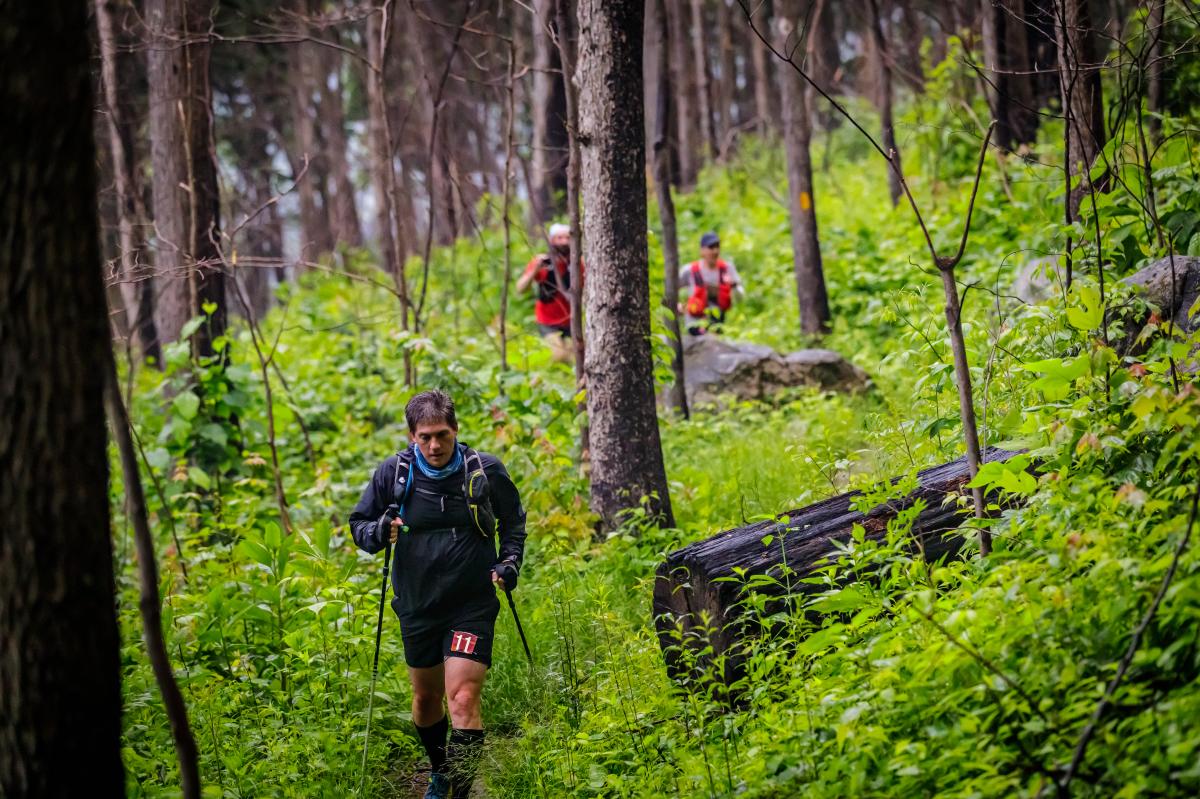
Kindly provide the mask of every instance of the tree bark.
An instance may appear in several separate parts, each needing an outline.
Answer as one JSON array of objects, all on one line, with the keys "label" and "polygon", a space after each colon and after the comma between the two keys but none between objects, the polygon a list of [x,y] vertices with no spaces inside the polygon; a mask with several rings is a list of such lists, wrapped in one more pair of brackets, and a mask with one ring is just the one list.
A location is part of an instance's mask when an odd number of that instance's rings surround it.
[{"label": "tree bark", "polygon": [[1019,144],[1032,142],[1036,138],[1037,116],[1035,111],[1026,26],[1024,0],[983,0],[981,11],[981,23],[985,71],[989,73],[987,81],[987,98],[992,116],[997,122],[996,133],[1000,144],[1006,149],[1015,149]]},{"label": "tree bark", "polygon": [[671,193],[668,137],[671,93],[669,63],[669,29],[666,17],[665,0],[653,0],[655,48],[657,60],[655,98],[655,116],[653,138],[653,176],[661,220],[664,269],[664,285],[663,306],[666,310],[673,352],[672,365],[674,381],[668,392],[669,405],[680,412],[685,419],[690,415],[687,401],[681,327],[678,314],[679,288],[678,278],[680,263],[674,206]]},{"label": "tree bark", "polygon": [[[905,497],[892,499],[864,513],[854,510],[854,502],[861,492],[855,491],[830,498],[768,520],[724,531],[668,554],[657,569],[653,597],[653,615],[670,671],[681,671],[676,624],[685,631],[685,643],[709,662],[727,654],[725,678],[731,682],[740,674],[741,662],[736,643],[742,638],[762,631],[765,617],[778,610],[802,604],[805,596],[823,590],[821,585],[802,581],[828,559],[837,557],[836,544],[850,542],[853,527],[860,524],[868,541],[886,539],[888,522],[920,500],[926,504],[912,523],[912,545],[928,562],[955,556],[966,537],[950,533],[970,518],[956,500],[973,476],[965,457],[918,472],[918,487]],[[744,601],[748,592],[767,596],[766,611],[757,617],[747,612],[752,605]],[[985,461],[1005,461],[1018,453],[991,448],[985,454]],[[775,579],[755,581],[762,575]]]},{"label": "tree bark", "polygon": [[[585,343],[583,321],[583,284],[581,212],[580,206],[581,184],[581,158],[579,136],[579,88],[576,71],[577,60],[576,37],[563,35],[557,41],[563,71],[567,114],[566,124],[568,135],[567,200],[570,245],[569,262],[570,289],[569,294],[571,315],[570,331],[574,352],[574,368],[577,391],[586,385]],[[556,17],[559,30],[578,30],[571,23],[570,0],[556,0]],[[585,417],[580,432],[580,462],[585,465],[590,461],[590,426]],[[579,411],[585,414],[588,406],[580,402]]]},{"label": "tree bark", "polygon": [[740,114],[735,114],[736,76],[736,65],[730,9],[727,0],[716,0],[716,27],[718,39],[720,72],[719,79],[714,79],[715,133],[719,148],[719,155],[723,157],[725,148],[729,145],[730,130],[741,121]]},{"label": "tree bark", "polygon": [[1150,114],[1147,124],[1151,141],[1157,143],[1160,137],[1161,121],[1158,115],[1162,110],[1163,88],[1162,76],[1163,72],[1162,60],[1164,51],[1163,40],[1165,33],[1164,23],[1166,0],[1151,0],[1145,34],[1151,38],[1151,45],[1147,51],[1146,76],[1146,109]]},{"label": "tree bark", "polygon": [[[783,113],[784,138],[789,188],[789,209],[792,235],[793,265],[799,309],[801,331],[808,335],[822,335],[829,332],[831,318],[822,264],[815,211],[815,199],[810,152],[811,118],[808,108],[806,85],[794,69],[778,69],[777,73]],[[786,52],[791,38],[801,23],[801,10],[799,0],[777,0],[777,11],[774,22],[777,51]],[[810,17],[809,25],[816,30],[815,18],[825,12],[822,0],[815,0],[816,6]]]},{"label": "tree bark", "polygon": [[386,66],[382,59],[381,46],[381,14],[375,13],[368,18],[367,33],[367,55],[370,66],[367,71],[368,119],[368,132],[370,152],[371,181],[375,199],[375,229],[382,267],[389,275],[398,276],[399,264],[397,252],[404,252],[403,248],[398,248],[392,229],[393,212],[388,177],[389,172],[394,175],[394,168],[386,134],[388,114],[382,72]]},{"label": "tree bark", "polygon": [[1071,219],[1076,218],[1082,197],[1094,187],[1088,176],[1092,164],[1106,141],[1103,117],[1103,106],[1099,71],[1094,61],[1087,0],[1055,0],[1054,5],[1062,109],[1066,119],[1066,163],[1070,180],[1074,187],[1068,195]]},{"label": "tree bark", "polygon": [[113,21],[116,11],[111,0],[96,0],[95,7],[101,63],[101,82],[103,87],[118,216],[120,270],[118,274],[127,326],[142,357],[161,366],[161,352],[154,323],[153,302],[153,272],[146,260],[147,256],[143,234],[144,217],[140,210],[140,183],[137,176],[133,129],[125,117],[125,105],[121,102],[117,42]]},{"label": "tree bark", "polygon": [[692,95],[694,71],[690,69],[691,57],[688,52],[687,6],[681,2],[668,3],[668,20],[671,49],[670,79],[674,92],[674,128],[676,135],[675,145],[678,188],[689,189],[695,184],[698,169],[697,162],[698,143],[701,133],[693,110],[695,103]]},{"label": "tree bark", "polygon": [[533,128],[532,162],[530,196],[534,221],[539,226],[548,223],[565,210],[563,196],[566,192],[566,163],[567,159],[566,100],[561,60],[553,36],[558,35],[555,6],[555,0],[536,0],[533,21],[534,64],[532,108]]},{"label": "tree bark", "polygon": [[124,797],[125,785],[121,754],[120,658],[108,492],[109,468],[102,400],[105,370],[96,366],[112,358],[98,243],[90,52],[86,3],[50,0],[46,3],[7,3],[0,22],[0,104],[7,118],[0,140],[0,160],[5,166],[5,190],[0,193],[0,502],[5,520],[0,527],[0,795],[10,799],[73,796]]},{"label": "tree bark", "polygon": [[219,236],[219,197],[212,130],[209,60],[211,48],[205,35],[210,24],[211,0],[147,0],[144,11],[151,44],[147,56],[150,99],[149,120],[153,174],[152,189],[156,235],[156,265],[159,287],[155,313],[160,342],[176,341],[184,324],[210,302],[216,305],[209,324],[202,325],[191,341],[196,355],[212,355],[212,339],[224,333],[226,308],[223,273],[217,243]]},{"label": "tree bark", "polygon": [[[343,52],[332,47],[320,47],[323,69],[318,84],[321,92],[320,115],[321,128],[326,146],[328,193],[331,198],[330,208],[331,238],[335,246],[361,247],[363,242],[361,227],[356,205],[354,184],[350,176],[343,96],[345,89],[343,81]],[[336,29],[330,29],[326,35],[338,40]]]},{"label": "tree bark", "polygon": [[707,45],[710,35],[705,23],[704,0],[691,0],[691,9],[693,60],[695,73],[697,104],[702,146],[701,159],[715,157],[719,151],[714,126],[712,108],[712,97],[708,50]]},{"label": "tree bark", "polygon": [[881,121],[881,143],[884,151],[889,153],[897,169],[887,171],[889,194],[893,207],[897,204],[903,193],[898,173],[901,167],[900,155],[896,142],[892,107],[893,101],[892,73],[887,45],[882,26],[879,5],[880,0],[867,0],[869,23],[869,34],[872,40],[871,55],[878,93],[877,99]]},{"label": "tree bark", "polygon": [[[333,246],[329,209],[318,201],[322,177],[326,171],[322,164],[324,153],[318,142],[318,116],[315,97],[320,87],[314,73],[316,63],[320,60],[319,46],[307,41],[299,41],[289,45],[288,58],[287,83],[291,99],[293,153],[289,155],[295,178],[307,169],[303,178],[299,180],[296,190],[300,206],[300,247],[303,260],[315,261],[319,256],[332,250]],[[297,22],[296,36],[301,37],[312,35],[311,26],[306,22],[310,12],[310,0],[293,0],[291,9]]]},{"label": "tree bark", "polygon": [[[768,61],[766,49],[755,40],[751,40],[750,48],[754,71],[754,86],[755,112],[758,120],[757,131],[762,137],[771,129],[775,116],[772,100],[773,93],[771,87],[772,82],[770,73],[771,67]],[[755,9],[755,26],[762,30],[771,30],[771,17],[769,5],[763,4]]]},{"label": "tree bark", "polygon": [[579,7],[579,140],[582,159],[582,185],[588,213],[584,219],[588,274],[585,286],[587,407],[591,429],[591,505],[607,529],[616,528],[624,512],[639,508],[644,500],[648,514],[667,527],[674,524],[656,415],[650,337],[646,212],[642,45],[644,0],[581,0]]}]

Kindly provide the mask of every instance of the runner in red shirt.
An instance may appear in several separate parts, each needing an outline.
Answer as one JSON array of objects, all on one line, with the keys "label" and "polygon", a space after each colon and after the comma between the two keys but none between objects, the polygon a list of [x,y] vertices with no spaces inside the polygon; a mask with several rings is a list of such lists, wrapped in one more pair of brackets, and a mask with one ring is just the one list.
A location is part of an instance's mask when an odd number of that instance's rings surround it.
[{"label": "runner in red shirt", "polygon": [[528,264],[516,284],[517,293],[522,293],[536,283],[535,319],[543,339],[551,349],[553,361],[570,362],[574,354],[570,330],[571,317],[569,264],[570,242],[569,228],[562,224],[550,225],[548,236],[551,251],[535,256]]}]

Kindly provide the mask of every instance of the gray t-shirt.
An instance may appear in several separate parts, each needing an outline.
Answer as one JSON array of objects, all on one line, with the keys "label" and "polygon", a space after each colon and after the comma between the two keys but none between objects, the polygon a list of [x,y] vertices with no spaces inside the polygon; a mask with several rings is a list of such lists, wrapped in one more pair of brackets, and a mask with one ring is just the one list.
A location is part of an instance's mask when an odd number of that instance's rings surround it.
[{"label": "gray t-shirt", "polygon": [[[701,278],[708,291],[710,305],[716,306],[716,293],[720,278],[720,271],[716,266],[710,267],[702,260],[695,262],[690,262],[682,267],[679,274],[679,287],[684,296],[689,296],[694,288],[692,270],[692,263],[699,263],[701,268]],[[733,262],[726,260],[727,276],[740,296],[745,294],[744,284]],[[694,317],[684,309],[688,319],[701,319],[704,317]]]}]

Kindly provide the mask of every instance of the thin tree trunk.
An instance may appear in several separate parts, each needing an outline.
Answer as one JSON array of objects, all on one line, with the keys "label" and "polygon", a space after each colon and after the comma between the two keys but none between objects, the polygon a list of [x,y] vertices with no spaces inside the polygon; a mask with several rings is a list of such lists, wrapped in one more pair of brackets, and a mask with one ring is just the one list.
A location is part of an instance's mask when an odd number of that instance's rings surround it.
[{"label": "thin tree trunk", "polygon": [[121,270],[119,276],[122,299],[128,327],[143,358],[161,366],[161,352],[155,327],[153,311],[153,273],[146,261],[145,241],[142,235],[144,220],[139,210],[139,182],[137,178],[133,148],[133,132],[124,115],[124,107],[120,100],[117,42],[113,22],[114,10],[112,0],[95,0],[95,10],[101,59],[101,82],[103,86],[117,205]]},{"label": "thin tree trunk", "polygon": [[[345,88],[342,78],[343,70],[343,52],[332,47],[322,47],[320,52],[323,57],[324,67],[319,84],[321,91],[320,120],[326,146],[329,192],[332,196],[330,211],[333,244],[361,248],[363,239],[355,198],[355,189],[350,176],[343,96]],[[327,33],[337,41],[336,28]]]},{"label": "thin tree trunk", "polygon": [[102,404],[105,371],[95,367],[112,357],[98,242],[88,21],[85,3],[52,1],[6,4],[0,23],[0,105],[6,112],[5,132],[0,138],[0,158],[5,170],[5,190],[0,193],[0,473],[0,502],[5,520],[0,527],[0,795],[10,799],[79,796],[124,797],[126,788],[121,757],[120,639],[117,621],[108,490],[109,465]]},{"label": "thin tree trunk", "polygon": [[[402,221],[398,213],[398,206],[393,141],[386,102],[385,77],[394,25],[393,17],[395,0],[386,0],[379,12],[371,15],[368,27],[368,59],[370,63],[369,79],[376,126],[377,170],[376,179],[385,201],[380,205],[386,210],[386,217],[381,220],[384,229],[388,230],[388,240],[390,244],[390,263],[400,305],[400,330],[406,333],[410,328],[411,302],[404,266],[402,237],[403,233]],[[415,379],[410,350],[404,349],[404,380],[406,386],[411,386]]]},{"label": "thin tree trunk", "polygon": [[[758,121],[757,129],[760,136],[765,136],[772,127],[772,121],[775,117],[772,105],[772,95],[770,69],[765,49],[751,40],[751,53],[754,71],[754,87],[755,111]],[[754,22],[759,29],[770,30],[772,25],[769,5],[764,4],[756,8]]]},{"label": "thin tree trunk", "polygon": [[[290,156],[295,178],[307,169],[296,190],[300,205],[301,235],[301,251],[304,259],[315,261],[319,256],[332,250],[333,244],[328,207],[318,203],[320,181],[325,170],[317,167],[324,154],[318,144],[317,117],[314,96],[319,88],[314,72],[314,66],[320,57],[315,45],[305,40],[290,44],[288,52],[289,64],[286,78],[291,100],[292,133],[294,153]],[[293,0],[291,9],[298,23],[297,36],[310,36],[312,32],[306,20],[310,11],[308,0]]]},{"label": "thin tree trunk", "polygon": [[130,429],[130,421],[122,399],[115,365],[111,356],[106,358],[104,400],[119,454],[126,499],[127,513],[134,532],[139,574],[139,608],[142,621],[143,638],[155,680],[161,695],[171,731],[180,769],[181,792],[185,799],[200,799],[201,793],[197,747],[188,719],[187,708],[172,669],[162,628],[161,603],[159,592],[159,577],[153,535],[150,528],[143,489],[138,467],[138,459]]},{"label": "thin tree trunk", "polygon": [[[790,69],[781,69],[777,71],[783,110],[784,137],[789,189],[789,206],[796,287],[802,333],[810,335],[821,335],[829,332],[831,319],[824,277],[818,235],[810,153],[811,119],[808,109],[806,86],[800,76]],[[801,9],[797,0],[777,0],[777,11],[774,21],[777,50],[785,52],[790,38],[801,23]],[[809,24],[816,30],[816,18],[823,13],[823,0],[816,0]]]},{"label": "thin tree trunk", "polygon": [[502,372],[508,371],[507,348],[507,314],[512,276],[510,205],[513,162],[515,99],[515,43],[510,39],[508,45],[506,97],[505,154],[502,195],[502,220],[504,240],[504,272],[501,287],[499,322],[500,356],[500,367]]},{"label": "thin tree trunk", "polygon": [[678,315],[680,262],[673,200],[671,195],[668,133],[671,95],[669,61],[669,27],[666,19],[665,0],[653,0],[657,60],[655,98],[655,118],[653,138],[653,174],[662,228],[664,271],[664,285],[663,306],[667,311],[669,332],[672,338],[674,381],[668,392],[669,405],[679,411],[685,419],[690,417],[686,393],[685,370],[682,343],[682,333]]},{"label": "thin tree trunk", "polygon": [[1164,23],[1166,0],[1150,0],[1149,14],[1146,26],[1146,35],[1151,38],[1151,45],[1147,53],[1146,74],[1147,87],[1146,102],[1146,109],[1150,114],[1147,123],[1151,141],[1156,142],[1160,139],[1161,120],[1158,115],[1162,109],[1163,83],[1162,79],[1163,69],[1162,60],[1164,51],[1163,38],[1165,34]]},{"label": "thin tree trunk", "polygon": [[712,97],[707,43],[710,35],[705,25],[704,0],[691,0],[692,43],[698,113],[702,146],[701,159],[717,156],[719,150],[714,129],[712,107]]},{"label": "thin tree trunk", "polygon": [[676,136],[677,173],[678,188],[687,189],[695,184],[697,173],[697,151],[701,133],[693,113],[692,82],[693,70],[689,69],[692,56],[688,54],[687,13],[687,5],[678,1],[668,4],[668,20],[672,53],[670,66],[672,71],[670,78],[674,93],[674,117]]},{"label": "thin tree trunk", "polygon": [[734,112],[736,89],[736,68],[730,12],[727,0],[716,0],[716,26],[718,38],[720,73],[720,79],[716,81],[714,95],[716,135],[720,150],[718,154],[722,157],[727,153],[723,152],[729,143],[730,129],[741,121]]},{"label": "thin tree trunk", "polygon": [[[571,286],[569,293],[571,312],[570,329],[574,352],[574,365],[577,389],[582,389],[586,384],[585,344],[583,314],[584,310],[581,215],[580,211],[581,177],[579,131],[579,88],[576,75],[576,54],[571,37],[559,36],[557,42],[564,78],[567,118],[566,122],[568,137],[567,202],[570,236],[569,272]],[[559,31],[578,30],[570,21],[570,0],[556,0],[556,16]],[[590,423],[585,419],[580,434],[580,463],[587,464],[590,459]],[[587,406],[580,403],[580,412],[587,411]]]},{"label": "thin tree trunk", "polygon": [[535,0],[533,19],[534,69],[531,105],[533,124],[532,167],[530,197],[534,220],[537,225],[544,225],[564,210],[563,196],[566,191],[567,134],[566,129],[566,97],[560,57],[553,37],[557,35],[555,0]]},{"label": "thin tree trunk", "polygon": [[367,29],[367,45],[369,66],[367,72],[368,116],[368,134],[370,150],[371,179],[375,202],[375,225],[378,249],[384,271],[396,278],[398,287],[404,281],[399,274],[399,266],[402,262],[397,253],[399,249],[392,230],[393,212],[387,174],[394,168],[385,133],[387,126],[387,106],[382,75],[385,68],[381,52],[381,14],[375,13],[369,17]]},{"label": "thin tree trunk", "polygon": [[1054,5],[1059,62],[1059,72],[1062,106],[1066,119],[1066,132],[1068,155],[1066,162],[1073,188],[1069,195],[1071,217],[1076,219],[1083,196],[1095,187],[1088,176],[1092,164],[1106,140],[1103,118],[1101,87],[1098,70],[1093,62],[1090,24],[1086,0],[1055,0]]},{"label": "thin tree trunk", "polygon": [[877,82],[879,109],[881,120],[881,140],[883,148],[889,154],[896,166],[896,170],[887,170],[889,194],[893,207],[897,204],[902,194],[902,190],[898,174],[901,163],[900,155],[896,142],[892,106],[893,98],[892,77],[887,44],[883,32],[879,8],[879,0],[867,0],[869,15],[869,27],[873,45],[870,50]]},{"label": "thin tree trunk", "polygon": [[211,0],[146,0],[145,13],[150,42],[147,58],[150,96],[149,122],[153,171],[152,188],[156,236],[156,265],[159,287],[155,311],[158,336],[163,343],[178,340],[182,326],[208,303],[216,305],[210,324],[202,325],[193,338],[193,349],[199,356],[212,354],[211,340],[225,331],[224,278],[215,244],[219,235],[219,198],[212,132],[209,57],[211,48],[205,35],[211,14]]},{"label": "thin tree trunk", "polygon": [[650,345],[648,262],[645,222],[646,214],[642,47],[644,0],[581,0],[579,7],[579,139],[582,158],[582,184],[587,193],[586,233],[588,276],[585,292],[588,349],[586,358],[588,414],[591,426],[591,506],[606,528],[616,528],[625,512],[642,508],[666,527],[674,525],[656,415]]}]

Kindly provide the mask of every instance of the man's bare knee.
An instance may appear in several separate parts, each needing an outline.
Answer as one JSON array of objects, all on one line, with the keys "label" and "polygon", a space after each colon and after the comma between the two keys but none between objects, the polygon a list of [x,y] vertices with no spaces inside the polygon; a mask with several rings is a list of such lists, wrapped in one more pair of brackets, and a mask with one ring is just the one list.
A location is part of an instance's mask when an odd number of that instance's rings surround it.
[{"label": "man's bare knee", "polygon": [[451,717],[456,720],[466,720],[474,718],[479,714],[480,700],[479,685],[469,684],[460,687],[450,696],[448,701]]}]

